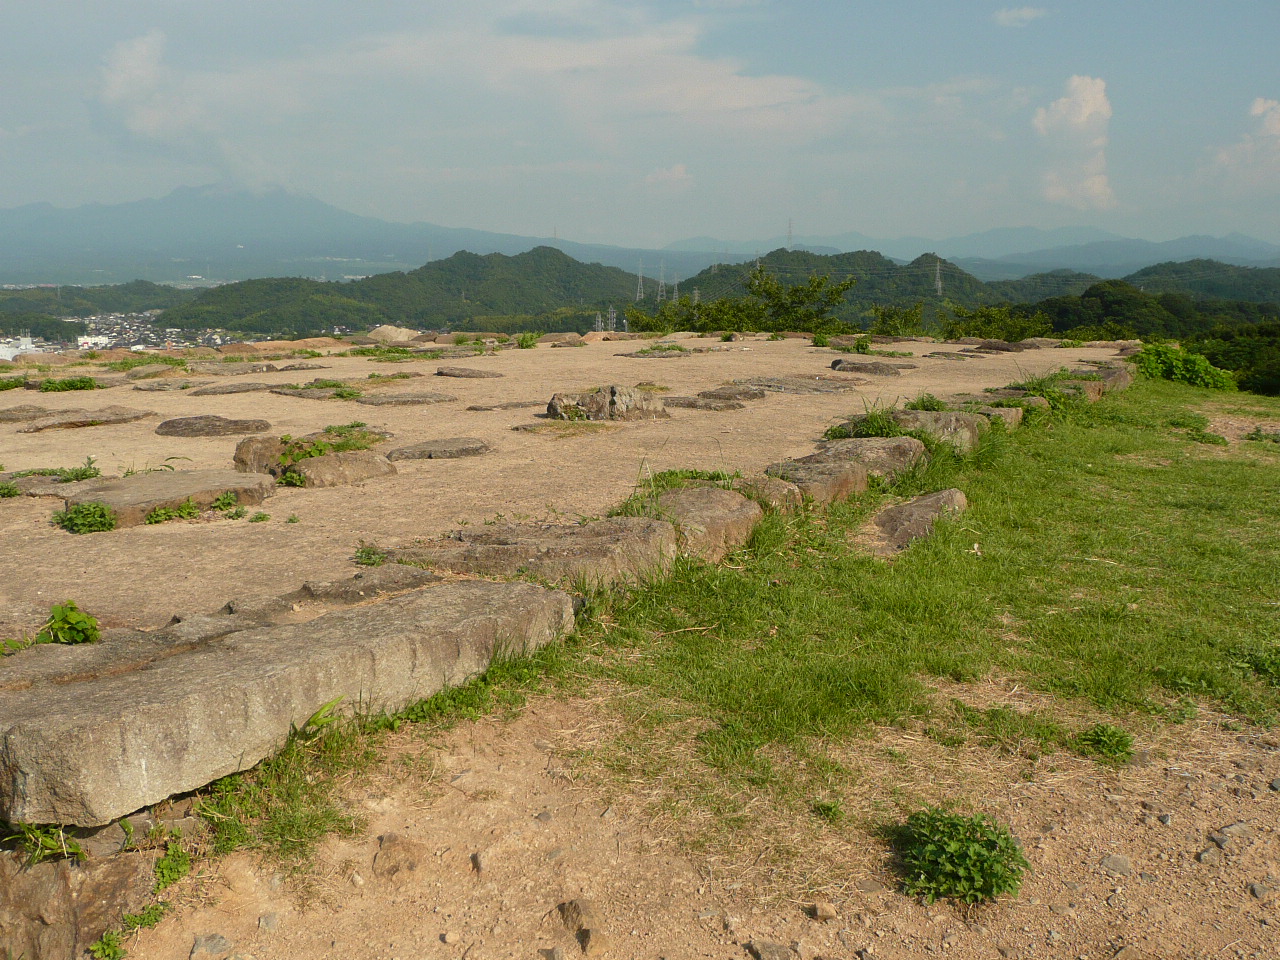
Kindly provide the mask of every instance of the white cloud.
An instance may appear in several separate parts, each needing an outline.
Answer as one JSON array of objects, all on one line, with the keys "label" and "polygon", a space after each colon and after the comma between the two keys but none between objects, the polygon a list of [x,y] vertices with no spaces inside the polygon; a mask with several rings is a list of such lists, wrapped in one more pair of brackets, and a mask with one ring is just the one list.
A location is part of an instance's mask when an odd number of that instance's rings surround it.
[{"label": "white cloud", "polygon": [[1043,8],[1025,6],[1017,8],[1006,8],[996,11],[993,15],[993,19],[998,26],[1009,28],[1024,27],[1033,21],[1047,15],[1048,11]]},{"label": "white cloud", "polygon": [[1049,202],[1082,210],[1102,210],[1114,208],[1116,201],[1107,176],[1106,148],[1109,142],[1109,123],[1113,115],[1103,79],[1076,75],[1067,80],[1065,97],[1035,111],[1033,125],[1052,153],[1050,165],[1043,178],[1043,196]]},{"label": "white cloud", "polygon": [[1248,115],[1257,119],[1254,128],[1235,143],[1217,150],[1212,161],[1215,172],[1226,177],[1229,187],[1249,194],[1260,189],[1273,195],[1280,191],[1280,101],[1259,97],[1251,105]]}]

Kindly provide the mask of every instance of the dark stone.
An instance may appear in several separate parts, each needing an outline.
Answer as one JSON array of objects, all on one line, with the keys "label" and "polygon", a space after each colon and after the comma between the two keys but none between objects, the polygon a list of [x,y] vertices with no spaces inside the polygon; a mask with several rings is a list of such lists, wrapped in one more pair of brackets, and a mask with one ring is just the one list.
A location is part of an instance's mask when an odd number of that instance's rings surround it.
[{"label": "dark stone", "polygon": [[467,437],[426,441],[392,450],[386,456],[389,461],[420,459],[451,459],[482,455],[491,451],[491,447],[481,439]]},{"label": "dark stone", "polygon": [[271,429],[271,425],[268,421],[259,419],[230,419],[215,415],[201,415],[167,420],[158,425],[155,430],[156,435],[186,437],[215,437],[264,432]]},{"label": "dark stone", "polygon": [[670,415],[665,411],[662,399],[653,393],[619,385],[611,385],[588,393],[578,394],[554,394],[546,410],[549,418],[558,420],[629,421],[666,418]]},{"label": "dark stone", "polygon": [[441,366],[437,370],[435,375],[445,377],[475,379],[500,378],[504,376],[501,372],[453,366]]},{"label": "dark stone", "polygon": [[362,396],[356,399],[356,403],[375,406],[393,406],[426,405],[445,402],[456,401],[456,397],[439,393],[427,392],[413,393],[383,394],[372,396]]},{"label": "dark stone", "polygon": [[663,402],[666,407],[693,409],[716,412],[722,412],[743,409],[745,404],[734,400],[712,399],[703,397],[667,396]]},{"label": "dark stone", "polygon": [[236,383],[215,384],[198,388],[191,391],[191,396],[205,396],[268,391],[275,389],[275,385],[266,383],[254,382],[240,382]]}]

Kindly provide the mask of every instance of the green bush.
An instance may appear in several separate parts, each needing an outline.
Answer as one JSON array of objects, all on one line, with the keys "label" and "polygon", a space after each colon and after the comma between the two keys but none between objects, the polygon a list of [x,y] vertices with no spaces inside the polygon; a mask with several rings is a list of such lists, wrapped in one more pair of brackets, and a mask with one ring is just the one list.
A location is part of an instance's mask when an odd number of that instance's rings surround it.
[{"label": "green bush", "polygon": [[35,643],[54,643],[71,645],[98,642],[101,636],[98,621],[93,617],[81,611],[73,601],[68,600],[63,604],[52,605],[49,618],[36,635]]},{"label": "green bush", "polygon": [[166,851],[155,863],[155,881],[154,892],[158,894],[168,887],[187,876],[190,871],[191,862],[190,855],[178,842],[170,840],[166,845]]},{"label": "green bush", "polygon": [[41,382],[40,392],[58,392],[82,390],[93,390],[97,388],[97,384],[93,377],[87,376],[56,379],[47,379]]},{"label": "green bush", "polygon": [[1127,764],[1133,757],[1133,738],[1127,731],[1107,723],[1099,723],[1072,737],[1070,741],[1072,747],[1083,755],[1095,758],[1100,762],[1115,765]]},{"label": "green bush", "polygon": [[1131,359],[1139,373],[1151,379],[1164,379],[1191,385],[1221,390],[1234,390],[1238,387],[1230,372],[1214,367],[1206,357],[1166,343],[1146,344],[1140,352]]},{"label": "green bush", "polygon": [[1030,867],[1017,842],[1008,830],[982,815],[967,817],[946,812],[938,808],[926,808],[911,815],[893,839],[904,870],[904,890],[909,895],[922,897],[928,904],[940,897],[974,903],[992,899],[1004,893],[1016,894],[1020,888],[1024,871]]},{"label": "green bush", "polygon": [[947,405],[942,401],[930,393],[922,393],[914,399],[904,403],[904,409],[923,411],[943,411],[947,409]]},{"label": "green bush", "polygon": [[18,376],[16,377],[0,378],[0,391],[22,388],[25,383],[25,377]]},{"label": "green bush", "polygon": [[116,525],[116,514],[106,505],[99,502],[88,502],[75,505],[55,514],[52,519],[55,524],[71,533],[81,534],[113,530]]},{"label": "green bush", "polygon": [[361,541],[354,552],[352,559],[356,564],[366,566],[382,566],[386,561],[388,555],[375,544]]},{"label": "green bush", "polygon": [[11,481],[0,481],[0,499],[17,497],[20,492],[16,484]]},{"label": "green bush", "polygon": [[526,332],[517,335],[515,339],[517,348],[520,349],[530,349],[535,347],[539,339],[539,334],[535,332]]}]

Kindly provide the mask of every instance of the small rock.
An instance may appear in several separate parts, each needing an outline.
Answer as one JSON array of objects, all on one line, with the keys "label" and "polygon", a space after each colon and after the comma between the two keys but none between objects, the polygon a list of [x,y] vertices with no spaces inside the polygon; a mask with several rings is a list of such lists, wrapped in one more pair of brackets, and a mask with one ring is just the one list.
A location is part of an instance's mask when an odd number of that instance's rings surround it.
[{"label": "small rock", "polygon": [[448,931],[440,935],[441,942],[448,944],[455,944],[459,942],[460,938],[459,934],[453,931]]},{"label": "small rock", "polygon": [[471,854],[470,860],[475,873],[480,874],[484,871],[486,864],[486,859],[482,853],[478,851]]},{"label": "small rock", "polygon": [[553,815],[550,811],[544,810],[535,815],[534,819],[544,823],[549,822],[553,819]]},{"label": "small rock", "polygon": [[1272,780],[1269,784],[1269,788],[1271,791],[1280,792],[1280,777]]},{"label": "small rock", "polygon": [[279,925],[279,915],[275,913],[262,914],[258,919],[258,929],[265,932],[273,932],[277,930]]},{"label": "small rock", "polygon": [[198,957],[205,956],[212,958],[224,957],[232,951],[234,944],[221,934],[213,934],[196,935],[189,957],[193,960]]},{"label": "small rock", "polygon": [[878,881],[870,878],[865,878],[856,882],[856,886],[858,890],[864,893],[877,893],[882,892],[886,889],[884,885]]},{"label": "small rock", "polygon": [[1249,824],[1242,821],[1239,821],[1220,828],[1218,833],[1230,838],[1247,839],[1251,837],[1253,832]]},{"label": "small rock", "polygon": [[1126,857],[1119,855],[1113,854],[1107,856],[1102,860],[1100,865],[1102,869],[1112,876],[1128,876],[1132,874],[1132,866],[1130,860]]},{"label": "small rock", "polygon": [[538,951],[542,960],[565,960],[565,951],[560,946],[549,948],[543,948]]},{"label": "small rock", "polygon": [[838,912],[833,904],[826,902],[815,902],[808,907],[808,913],[813,919],[824,922],[833,920],[838,918]]},{"label": "small rock", "polygon": [[1208,865],[1220,863],[1223,858],[1221,851],[1215,847],[1210,847],[1203,850],[1196,855],[1196,859],[1199,863]]},{"label": "small rock", "polygon": [[1259,900],[1263,900],[1270,894],[1271,890],[1261,883],[1254,882],[1247,885],[1247,889],[1251,896]]},{"label": "small rock", "polygon": [[793,960],[792,950],[787,946],[769,941],[753,941],[746,946],[754,960]]},{"label": "small rock", "polygon": [[1172,815],[1165,813],[1167,814],[1160,814],[1157,819],[1163,825],[1167,826],[1171,824],[1172,820]]}]

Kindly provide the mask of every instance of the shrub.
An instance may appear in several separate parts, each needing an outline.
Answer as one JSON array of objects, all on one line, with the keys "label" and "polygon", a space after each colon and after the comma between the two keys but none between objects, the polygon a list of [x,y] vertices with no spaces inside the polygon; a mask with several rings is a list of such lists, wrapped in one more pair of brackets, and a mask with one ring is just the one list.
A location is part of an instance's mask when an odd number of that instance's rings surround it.
[{"label": "shrub", "polygon": [[72,506],[63,511],[53,514],[53,522],[68,532],[80,534],[113,530],[116,525],[116,514],[106,505],[99,502],[88,502]]},{"label": "shrub", "polygon": [[1236,383],[1230,372],[1214,367],[1206,357],[1166,343],[1145,345],[1141,351],[1131,359],[1139,373],[1153,379],[1164,379],[1191,385],[1221,390],[1236,390]]},{"label": "shrub", "polygon": [[234,491],[225,491],[213,500],[211,504],[211,509],[222,511],[230,511],[236,508],[238,504],[238,494]]},{"label": "shrub", "polygon": [[157,524],[176,519],[195,519],[199,514],[199,509],[189,497],[185,502],[175,508],[158,507],[149,512],[144,519],[146,524]]},{"label": "shrub", "polygon": [[119,931],[109,930],[103,933],[99,939],[88,946],[89,954],[96,960],[123,960],[127,955],[126,949],[121,942],[121,935]]},{"label": "shrub", "polygon": [[71,645],[98,642],[101,636],[97,620],[79,609],[73,601],[68,600],[63,604],[52,605],[49,618],[36,635],[35,643],[54,643]]},{"label": "shrub", "polygon": [[22,388],[25,383],[25,377],[16,377],[0,378],[0,391]]},{"label": "shrub", "polygon": [[526,332],[518,335],[515,339],[516,345],[518,349],[530,349],[536,346],[539,338],[539,334],[532,332]]},{"label": "shrub", "polygon": [[81,390],[92,390],[97,388],[97,382],[90,376],[55,379],[47,379],[41,382],[40,392],[59,392]]},{"label": "shrub", "polygon": [[270,515],[264,512],[258,511],[248,518],[248,522],[254,523],[261,522],[265,522],[270,519]]},{"label": "shrub", "polygon": [[11,481],[0,481],[0,499],[17,497],[20,492],[16,484]]},{"label": "shrub", "polygon": [[941,897],[972,903],[993,899],[1004,893],[1016,894],[1020,888],[1023,873],[1029,866],[1017,842],[1007,829],[981,815],[969,817],[949,813],[937,808],[926,808],[911,815],[895,837],[895,844],[904,869],[904,890],[910,896],[921,896],[928,904]]},{"label": "shrub", "polygon": [[1119,765],[1129,762],[1133,755],[1133,738],[1127,731],[1107,723],[1099,723],[1073,736],[1070,741],[1072,747],[1082,755],[1092,757],[1103,763],[1114,765]]}]

